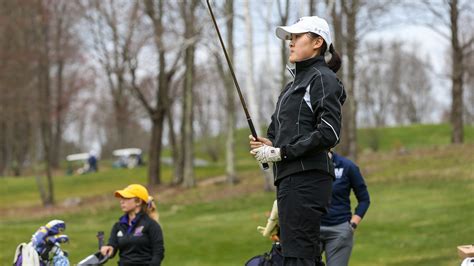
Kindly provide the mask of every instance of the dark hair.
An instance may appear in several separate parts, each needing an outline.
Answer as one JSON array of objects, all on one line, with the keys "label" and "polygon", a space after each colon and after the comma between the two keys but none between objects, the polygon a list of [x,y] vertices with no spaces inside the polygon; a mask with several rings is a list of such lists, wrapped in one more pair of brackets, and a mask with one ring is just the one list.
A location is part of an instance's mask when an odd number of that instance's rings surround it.
[{"label": "dark hair", "polygon": [[[327,63],[329,68],[335,73],[341,68],[342,62],[340,56],[336,51],[332,43],[329,47],[329,51],[331,54],[331,59]],[[323,44],[321,47],[320,54],[318,55],[324,55],[327,49],[327,44],[325,40],[323,38]],[[308,32],[308,34],[312,39],[316,39],[317,37],[321,37],[321,36],[312,32]]]}]

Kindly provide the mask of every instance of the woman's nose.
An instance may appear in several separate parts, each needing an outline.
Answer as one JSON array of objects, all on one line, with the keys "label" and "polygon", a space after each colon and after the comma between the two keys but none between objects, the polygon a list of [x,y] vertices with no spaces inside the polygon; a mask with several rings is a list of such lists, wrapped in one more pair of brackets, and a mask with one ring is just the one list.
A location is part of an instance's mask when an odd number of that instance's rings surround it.
[{"label": "woman's nose", "polygon": [[292,40],[290,40],[289,45],[289,47],[294,47],[294,44]]}]

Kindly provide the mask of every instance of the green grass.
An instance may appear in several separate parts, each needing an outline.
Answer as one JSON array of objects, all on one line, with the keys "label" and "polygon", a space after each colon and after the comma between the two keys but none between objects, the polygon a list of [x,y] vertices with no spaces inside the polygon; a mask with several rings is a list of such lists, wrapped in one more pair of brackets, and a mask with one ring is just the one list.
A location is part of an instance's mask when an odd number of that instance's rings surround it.
[{"label": "green grass", "polygon": [[[413,131],[422,129],[409,128],[388,128],[380,153],[361,153],[358,163],[367,181],[371,195],[371,207],[356,233],[356,242],[350,266],[459,265],[461,260],[457,256],[456,246],[474,242],[474,196],[474,147],[471,127],[466,132],[466,145],[443,145],[445,139],[449,143],[449,135],[422,138],[403,133],[404,130]],[[241,182],[237,185],[218,184],[186,190],[177,188],[159,188],[155,194],[159,203],[160,221],[164,230],[166,254],[164,265],[242,265],[252,256],[267,251],[270,247],[270,241],[260,236],[256,230],[257,225],[264,225],[266,221],[265,212],[270,210],[275,193],[266,193],[261,190],[263,181],[253,161],[246,156],[249,149],[240,145],[238,149],[239,157],[238,166]],[[0,208],[2,212],[0,223],[0,265],[10,265],[16,244],[27,241],[38,227],[53,219],[64,219],[67,223],[67,233],[72,241],[63,247],[69,251],[71,262],[76,263],[96,250],[95,233],[100,230],[105,231],[107,237],[113,223],[121,214],[111,192],[132,182],[145,183],[146,168],[140,168],[131,170],[103,168],[101,173],[79,176],[55,177],[56,195],[59,203],[69,197],[80,197],[84,200],[80,208],[45,210],[39,207],[39,199],[34,178],[0,178]],[[224,173],[224,165],[218,161],[210,166],[196,169],[198,180]],[[397,138],[407,148],[403,153],[390,150],[391,140]],[[171,179],[171,169],[164,167],[163,179],[166,184]],[[428,127],[422,132],[442,132],[444,126]],[[243,131],[238,140],[244,142]],[[89,203],[91,195],[96,199]],[[115,265],[114,260],[107,265]]]},{"label": "green grass", "polygon": [[[455,265],[460,261],[457,257],[455,247],[461,244],[470,243],[474,234],[472,226],[474,199],[468,196],[474,189],[473,180],[459,180],[455,178],[447,184],[438,180],[417,180],[404,183],[393,182],[387,183],[369,183],[372,199],[372,206],[356,234],[356,244],[350,265]],[[272,193],[256,193],[251,195],[219,201],[197,203],[189,205],[166,204],[160,206],[162,223],[165,234],[166,246],[166,257],[164,265],[242,265],[246,259],[269,248],[270,242],[256,234],[255,227],[265,223],[264,212],[268,210],[274,197]],[[109,208],[85,210],[77,214],[62,215],[56,218],[64,219],[68,225],[67,231],[72,243],[65,245],[65,249],[69,250],[72,262],[76,262],[95,250],[96,242],[94,236],[96,231],[109,229],[113,221],[120,215],[116,207]],[[30,220],[23,218],[12,223],[7,221],[0,223],[0,229],[6,233],[2,237],[1,261],[7,261],[13,252],[14,244],[28,239],[38,226],[47,222],[49,218]]]},{"label": "green grass", "polygon": [[[440,145],[446,145],[450,143],[451,126],[447,124],[432,124],[424,125],[418,124],[416,125],[379,128],[373,128],[359,129],[357,133],[359,149],[362,151],[369,149],[386,151],[396,149],[406,148],[410,149]],[[465,143],[474,143],[474,126],[470,126],[465,126],[464,131]]]}]

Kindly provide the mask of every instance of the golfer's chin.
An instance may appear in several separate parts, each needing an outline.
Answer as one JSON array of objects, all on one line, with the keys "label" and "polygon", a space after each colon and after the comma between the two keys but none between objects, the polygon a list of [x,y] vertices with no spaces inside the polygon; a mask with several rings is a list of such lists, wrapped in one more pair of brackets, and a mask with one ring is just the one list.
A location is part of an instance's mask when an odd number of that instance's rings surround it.
[{"label": "golfer's chin", "polygon": [[296,59],[292,56],[290,55],[288,60],[290,60],[288,61],[292,64],[295,64],[296,63]]}]

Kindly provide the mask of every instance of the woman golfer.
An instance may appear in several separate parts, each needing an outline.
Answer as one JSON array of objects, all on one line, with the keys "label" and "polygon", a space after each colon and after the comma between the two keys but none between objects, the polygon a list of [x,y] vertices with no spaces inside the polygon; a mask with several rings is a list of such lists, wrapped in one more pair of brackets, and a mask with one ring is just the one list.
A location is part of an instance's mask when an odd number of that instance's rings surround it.
[{"label": "woman golfer", "polygon": [[120,205],[122,210],[125,214],[119,218],[119,221],[114,224],[107,246],[101,248],[102,255],[114,256],[117,251],[119,251],[119,266],[146,265],[160,265],[164,257],[164,245],[162,231],[160,226],[157,221],[158,217],[154,204],[145,187],[138,184],[132,184],[122,190],[117,190],[114,196],[120,199]]},{"label": "woman golfer", "polygon": [[[319,248],[321,215],[325,214],[331,195],[332,182],[334,177],[334,167],[327,152],[340,141],[341,108],[346,96],[343,86],[334,73],[340,68],[341,60],[333,47],[328,23],[323,19],[316,16],[300,18],[294,25],[277,27],[276,32],[277,37],[284,40],[290,40],[289,49],[289,61],[295,64],[294,80],[287,85],[280,94],[267,134],[267,138],[250,139],[251,152],[260,163],[273,162],[279,214],[280,236],[285,265],[322,265]],[[329,62],[324,61],[327,50],[331,55]]]}]

